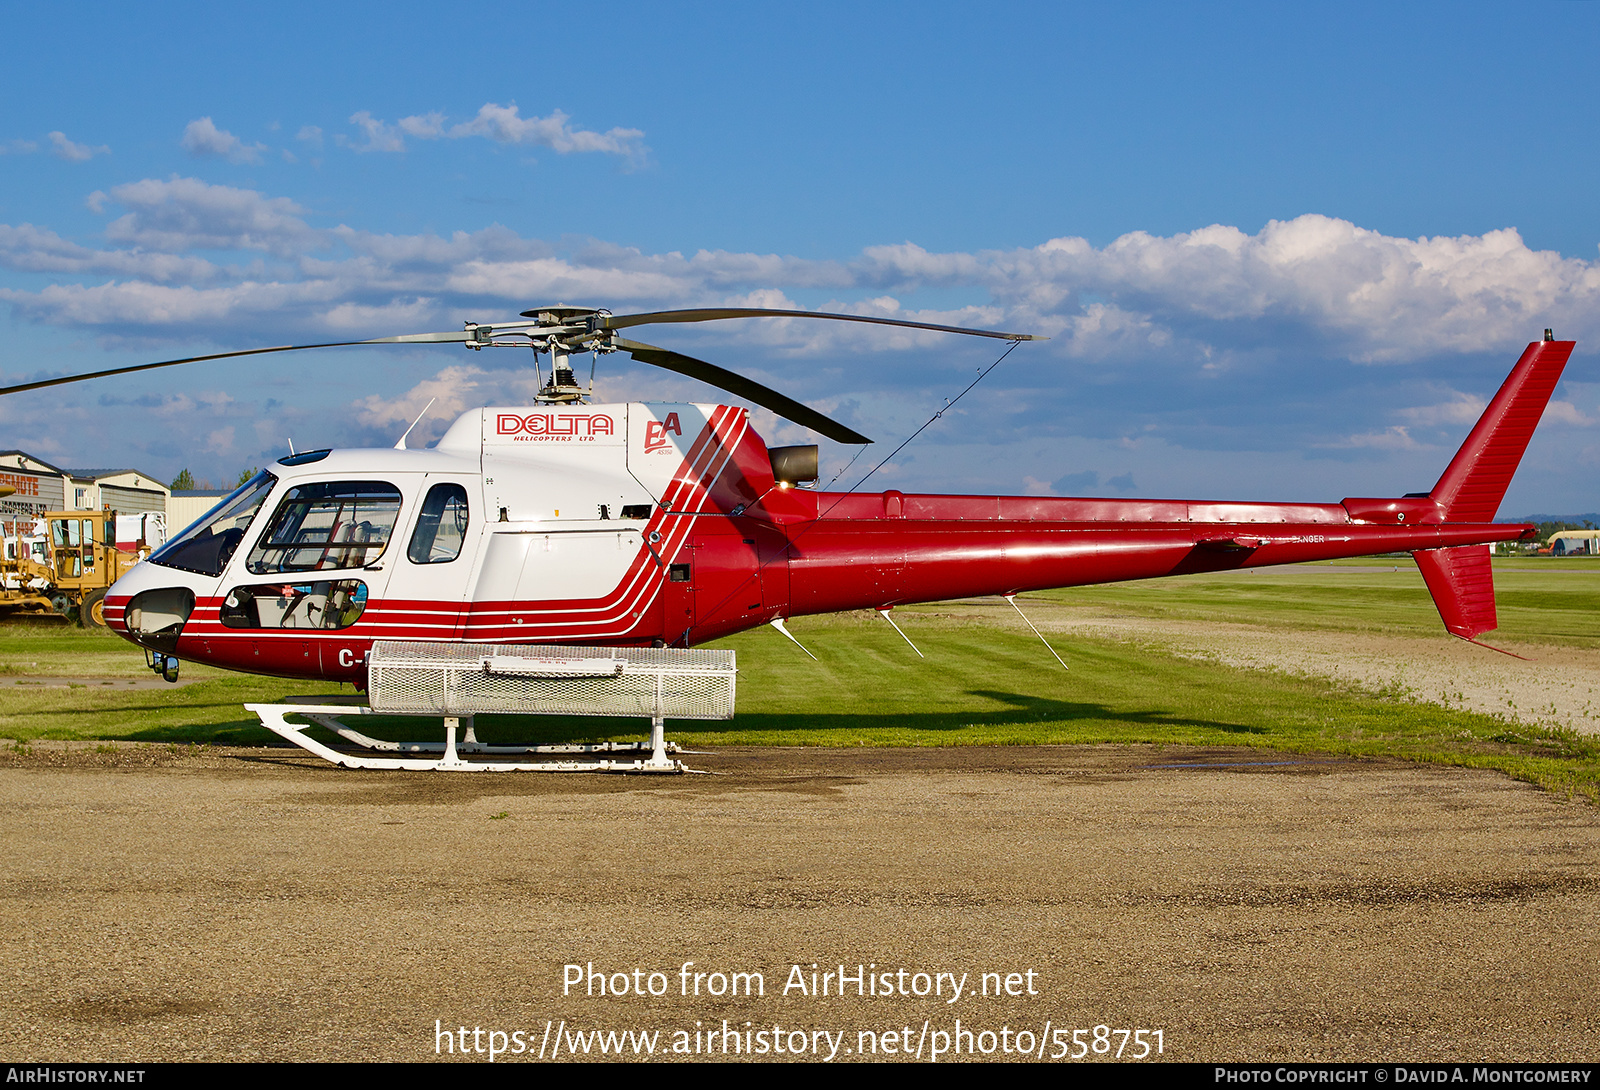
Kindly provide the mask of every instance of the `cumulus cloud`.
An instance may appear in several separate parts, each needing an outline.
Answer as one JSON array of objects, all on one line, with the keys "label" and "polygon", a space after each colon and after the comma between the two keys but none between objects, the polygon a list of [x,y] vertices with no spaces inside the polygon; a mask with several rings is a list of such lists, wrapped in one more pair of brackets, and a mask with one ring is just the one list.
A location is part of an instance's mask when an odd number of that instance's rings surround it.
[{"label": "cumulus cloud", "polygon": [[77,274],[107,274],[165,284],[175,282],[193,283],[210,281],[219,273],[217,267],[205,259],[186,255],[115,250],[95,250],[63,239],[54,232],[25,224],[18,226],[0,225],[0,266],[20,271]]},{"label": "cumulus cloud", "polygon": [[340,135],[336,141],[359,152],[404,152],[406,136],[430,140],[481,137],[503,144],[546,147],[561,154],[590,152],[617,155],[636,162],[646,155],[642,130],[618,127],[602,132],[572,127],[569,115],[558,109],[543,117],[522,117],[516,104],[485,103],[473,119],[450,126],[444,112],[436,111],[405,117],[393,124],[374,117],[366,110],[351,115],[350,122],[362,131],[359,141]]},{"label": "cumulus cloud", "polygon": [[[1340,469],[1415,458],[1398,491],[1438,472],[1439,451],[1455,449],[1520,348],[1547,326],[1584,341],[1600,333],[1600,264],[1529,249],[1512,229],[1452,239],[1398,239],[1319,215],[1270,224],[1253,235],[1225,226],[1167,236],[1133,233],[1100,248],[1071,237],[1009,250],[938,254],[908,242],[826,260],[744,251],[653,252],[597,239],[536,239],[499,225],[471,232],[400,234],[311,225],[309,212],[291,199],[177,177],[137,181],[89,195],[89,207],[108,216],[103,239],[68,238],[40,224],[0,224],[0,268],[51,277],[46,287],[17,278],[0,295],[20,320],[85,328],[113,340],[238,345],[335,340],[454,328],[464,319],[495,320],[542,302],[603,305],[621,312],[705,305],[809,309],[1050,335],[1051,342],[1026,345],[928,433],[969,443],[960,457],[942,445],[939,458],[887,468],[922,486],[957,487],[947,476],[1000,456],[1007,476],[991,486],[1065,495],[1133,493],[1137,481],[1169,491],[1195,451],[1297,451]],[[885,439],[911,433],[1006,347],[993,342],[894,328],[787,318],[641,329],[635,337],[724,364]],[[431,397],[441,398],[429,418],[445,421],[472,405],[527,402],[533,381],[526,353],[485,352],[398,393],[380,388],[338,423],[360,433],[322,436],[321,443],[394,439]],[[707,392],[612,356],[599,371],[607,396],[703,397]],[[1589,393],[1566,394],[1547,411],[1547,423],[1574,429],[1600,426]],[[447,119],[423,114],[388,127],[396,138],[451,138]],[[766,424],[768,438],[806,441],[786,425]],[[1064,436],[1102,444],[1061,456]],[[456,349],[393,349],[410,360]],[[1356,495],[1387,486],[1337,483]],[[1375,407],[1372,389],[1392,389]]]},{"label": "cumulus cloud", "polygon": [[546,117],[522,118],[514,102],[504,106],[487,102],[480,108],[477,116],[470,121],[453,127],[448,134],[453,138],[468,136],[485,136],[500,143],[545,146],[559,153],[596,152],[636,157],[643,153],[643,131],[636,129],[616,127],[604,133],[573,128],[567,123],[570,116],[557,109]]},{"label": "cumulus cloud", "polygon": [[1471,351],[1507,337],[1513,329],[1537,332],[1551,315],[1579,316],[1600,291],[1600,266],[1528,248],[1513,228],[1459,238],[1397,239],[1332,218],[1309,214],[1288,222],[1271,222],[1255,236],[1221,225],[1164,238],[1136,231],[1097,251],[1079,239],[1058,239],[1032,250],[999,256],[991,273],[997,294],[1021,305],[1054,309],[1086,291],[1109,297],[1120,307],[1154,316],[1178,336],[1253,322],[1265,328],[1297,327],[1315,335],[1320,343],[1365,363],[1412,359],[1420,352]]},{"label": "cumulus cloud", "polygon": [[1571,402],[1564,400],[1552,400],[1548,405],[1542,420],[1546,422],[1552,422],[1575,427],[1589,427],[1596,423],[1596,419],[1586,415]]},{"label": "cumulus cloud", "polygon": [[214,287],[175,286],[129,281],[94,285],[56,284],[33,293],[0,288],[0,296],[26,317],[54,324],[118,329],[129,333],[176,328],[186,331],[195,326],[216,326],[256,316],[290,313],[314,305],[326,295],[326,286],[313,281],[294,284],[245,281]]},{"label": "cumulus cloud", "polygon": [[1354,448],[1370,448],[1386,450],[1406,450],[1419,449],[1422,445],[1412,438],[1407,427],[1396,425],[1381,431],[1370,432],[1348,436],[1343,442],[1331,445]]},{"label": "cumulus cloud", "polygon": [[435,438],[465,411],[488,404],[517,405],[531,403],[540,385],[533,370],[491,371],[469,364],[449,366],[397,396],[372,395],[355,402],[356,422],[368,431],[382,435],[392,434],[396,438],[426,411],[426,416],[411,437],[416,444]]},{"label": "cumulus cloud", "polygon": [[217,128],[211,117],[207,116],[190,122],[186,127],[181,143],[185,150],[195,157],[219,157],[235,163],[253,163],[259,161],[262,152],[268,150],[265,144],[248,145],[232,133]]},{"label": "cumulus cloud", "polygon": [[110,154],[109,146],[91,146],[77,143],[71,140],[61,131],[52,131],[47,135],[52,145],[52,154],[61,159],[73,162],[86,161],[99,154]]},{"label": "cumulus cloud", "polygon": [[402,118],[398,123],[399,130],[413,136],[426,139],[437,138],[443,134],[445,118],[444,113],[435,111],[424,115],[418,115]]},{"label": "cumulus cloud", "polygon": [[336,141],[358,152],[398,152],[404,150],[404,140],[397,128],[372,117],[369,111],[362,110],[352,115],[349,120],[364,132],[364,141],[358,144],[342,134],[336,136]]},{"label": "cumulus cloud", "polygon": [[109,200],[131,210],[106,226],[107,239],[171,253],[195,250],[258,250],[286,256],[304,253],[325,244],[325,234],[308,226],[302,217],[305,211],[288,198],[268,198],[256,191],[212,184],[191,178],[174,177],[166,180],[149,179],[112,188],[109,195],[93,194],[90,203],[98,210]]},{"label": "cumulus cloud", "polygon": [[1413,424],[1423,426],[1449,426],[1470,425],[1478,420],[1487,404],[1487,400],[1458,392],[1448,401],[1425,406],[1411,407],[1399,410],[1397,415]]},{"label": "cumulus cloud", "polygon": [[[1099,248],[1072,237],[1014,250],[939,255],[909,243],[866,250],[853,258],[819,261],[769,254],[716,251],[652,253],[599,241],[549,242],[496,226],[471,233],[400,235],[312,227],[298,203],[251,190],[176,177],[135,182],[89,196],[91,209],[122,211],[104,229],[110,249],[83,246],[31,225],[6,226],[0,237],[0,263],[19,270],[112,274],[126,279],[95,289],[147,302],[147,288],[194,289],[191,305],[158,307],[141,325],[156,328],[161,314],[189,314],[212,299],[218,317],[234,311],[241,289],[315,299],[295,321],[308,327],[351,328],[363,315],[436,321],[552,300],[646,308],[713,304],[802,309],[796,298],[819,300],[807,308],[1044,334],[1055,338],[1040,350],[1055,360],[1097,360],[1107,366],[1175,366],[1203,378],[1290,354],[1371,364],[1497,350],[1527,342],[1547,325],[1587,339],[1600,329],[1600,264],[1529,249],[1513,229],[1448,239],[1398,239],[1319,215],[1272,223],[1253,236],[1227,226],[1163,237],[1136,232]],[[792,319],[744,323],[726,336],[785,355],[822,357],[839,351],[924,349],[943,342],[939,334]],[[1403,427],[1448,427],[1474,419],[1484,395],[1435,387],[1434,400],[1396,414]],[[84,287],[60,283],[47,291],[10,293],[32,315],[46,317],[54,304],[75,313]],[[280,267],[219,271],[203,252],[243,250],[277,257]],[[907,306],[903,299],[925,289],[965,292],[971,303],[934,309]],[[439,130],[445,122],[426,115],[410,126],[418,132]],[[681,326],[675,333],[698,338],[705,331]],[[136,317],[137,305],[112,309]]]}]

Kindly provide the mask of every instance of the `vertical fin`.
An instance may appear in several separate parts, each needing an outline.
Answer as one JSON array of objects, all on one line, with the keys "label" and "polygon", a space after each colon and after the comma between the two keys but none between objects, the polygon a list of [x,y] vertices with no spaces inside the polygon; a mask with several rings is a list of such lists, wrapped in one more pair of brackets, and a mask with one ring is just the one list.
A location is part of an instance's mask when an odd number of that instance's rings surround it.
[{"label": "vertical fin", "polygon": [[1442,510],[1444,522],[1488,523],[1493,520],[1511,480],[1576,343],[1549,339],[1529,345],[1430,494]]},{"label": "vertical fin", "polygon": [[1447,630],[1464,639],[1470,640],[1497,627],[1497,615],[1488,544],[1413,552],[1414,557]]},{"label": "vertical fin", "polygon": [[1477,635],[1497,628],[1497,614],[1493,586],[1489,545],[1478,545],[1417,551],[1413,554],[1447,630],[1452,634],[1475,645],[1526,661],[1526,657],[1482,642]]}]

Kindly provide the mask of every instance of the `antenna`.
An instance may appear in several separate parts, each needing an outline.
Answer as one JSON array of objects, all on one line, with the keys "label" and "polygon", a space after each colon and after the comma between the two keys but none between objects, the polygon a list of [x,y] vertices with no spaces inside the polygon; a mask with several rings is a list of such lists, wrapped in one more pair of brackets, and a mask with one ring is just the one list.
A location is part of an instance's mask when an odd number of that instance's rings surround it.
[{"label": "antenna", "polygon": [[880,616],[891,624],[912,649],[921,658],[926,658],[923,654],[910,639],[893,619],[890,612],[891,607],[879,607],[877,610]]},{"label": "antenna", "polygon": [[292,437],[287,439],[287,440],[291,454],[291,457],[297,453],[295,449],[294,445],[292,441]]},{"label": "antenna", "polygon": [[405,431],[394,446],[396,450],[407,450],[406,440],[411,432],[423,418],[438,398],[431,398],[419,415]]},{"label": "antenna", "polygon": [[774,628],[786,637],[811,658],[816,662],[816,657],[807,649],[798,640],[785,626],[783,618],[778,617],[769,622],[770,626]]},{"label": "antenna", "polygon": [[1055,658],[1058,663],[1062,665],[1064,670],[1069,670],[1069,668],[1059,655],[1027,617],[1016,603],[1014,594],[1002,596],[1014,609]]}]

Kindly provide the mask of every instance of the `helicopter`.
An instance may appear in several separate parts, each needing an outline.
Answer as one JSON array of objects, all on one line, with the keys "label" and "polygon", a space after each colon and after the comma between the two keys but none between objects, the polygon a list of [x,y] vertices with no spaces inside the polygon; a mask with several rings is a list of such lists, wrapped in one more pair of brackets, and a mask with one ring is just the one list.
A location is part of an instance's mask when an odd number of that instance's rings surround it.
[{"label": "helicopter", "polygon": [[713,308],[616,315],[604,309],[561,305],[530,309],[517,322],[467,323],[459,331],[232,351],[43,380],[0,389],[3,394],[155,368],[263,353],[357,345],[441,343],[532,349],[542,388],[532,404],[468,410],[428,449],[342,450],[296,452],[259,472],[112,586],[103,603],[108,627],[146,650],[151,667],[172,680],[182,659],[265,675],[367,684],[376,644],[457,645],[472,647],[690,648],[741,631],[805,615],[872,609],[886,617],[899,605],[1203,572],[1411,552],[1450,635],[1472,642],[1497,626],[1489,545],[1533,536],[1533,525],[1494,523],[1495,513],[1576,343],[1545,336],[1529,345],[1431,491],[1317,504],[839,492],[817,489],[817,446],[767,447],[743,407],[715,404],[593,403],[573,371],[574,354],[623,352],[644,363],[697,378],[842,443],[871,442],[853,429],[766,386],[707,362],[617,335],[632,326],[773,316],[907,327],[1020,342],[1044,337],[865,316],[750,308]]}]

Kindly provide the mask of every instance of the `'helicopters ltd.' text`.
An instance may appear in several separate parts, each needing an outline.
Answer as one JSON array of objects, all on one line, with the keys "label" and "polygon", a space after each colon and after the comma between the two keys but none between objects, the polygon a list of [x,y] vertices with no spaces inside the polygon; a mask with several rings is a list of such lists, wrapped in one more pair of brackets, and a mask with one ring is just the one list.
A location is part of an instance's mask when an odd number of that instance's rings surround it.
[{"label": "'helicopters ltd.' text", "polygon": [[[981,998],[1035,1002],[1043,998],[1037,971],[1030,969],[988,971],[928,970],[867,964],[827,966],[793,964],[785,974],[705,969],[687,961],[669,970],[633,969],[612,971],[574,962],[562,967],[561,996],[624,1003],[657,1000],[698,1000],[709,1007],[701,1017],[684,1018],[677,1024],[582,1024],[551,1018],[523,1028],[448,1026],[441,1020],[434,1025],[434,1053],[464,1055],[493,1061],[505,1058],[547,1060],[611,1057],[801,1057],[826,1061],[854,1057],[888,1057],[935,1062],[952,1057],[1035,1060],[1156,1059],[1169,1047],[1160,1027],[1112,1026],[1078,1018],[1067,1024],[1043,1013],[1018,1025],[975,1023],[954,1016],[964,1002]],[[884,1003],[883,1020],[867,1027],[750,1017],[750,1002],[771,999],[850,1002],[857,1013],[861,1001]],[[739,1003],[737,1018],[709,1009],[720,1001]]]}]

